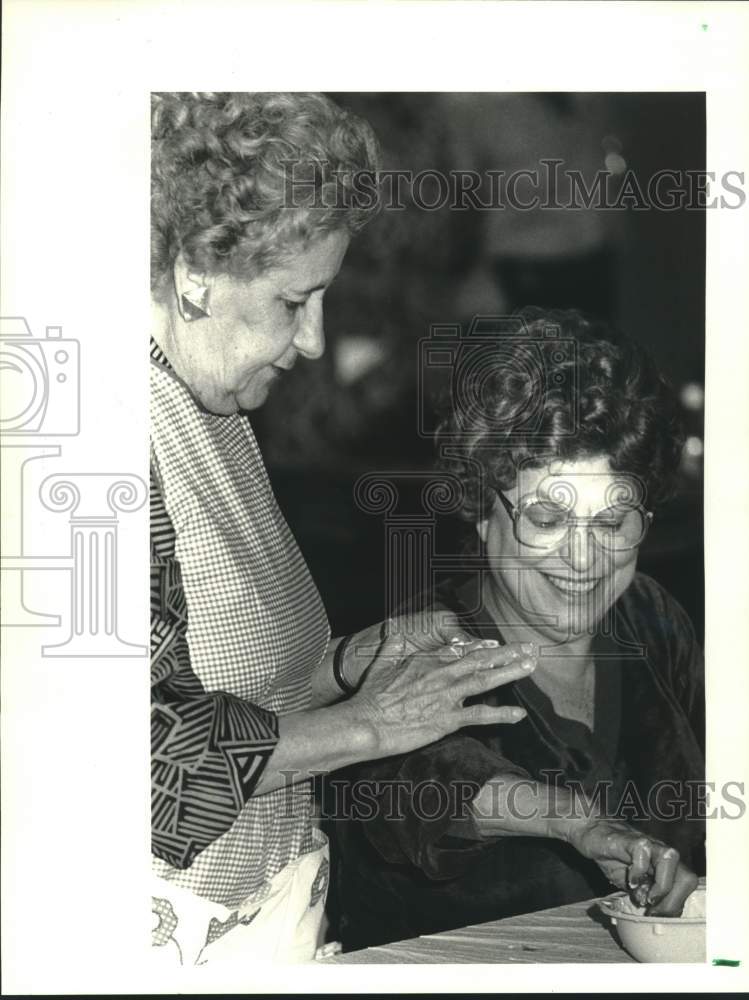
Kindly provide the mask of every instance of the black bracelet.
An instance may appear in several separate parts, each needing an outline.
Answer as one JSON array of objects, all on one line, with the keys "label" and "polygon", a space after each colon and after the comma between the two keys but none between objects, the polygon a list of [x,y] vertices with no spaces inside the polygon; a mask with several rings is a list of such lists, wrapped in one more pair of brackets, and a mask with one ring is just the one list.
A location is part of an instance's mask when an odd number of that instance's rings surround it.
[{"label": "black bracelet", "polygon": [[354,637],[353,635],[347,635],[338,643],[333,656],[333,674],[336,682],[342,691],[347,695],[353,694],[357,689],[346,680],[343,671],[343,662],[346,648]]}]

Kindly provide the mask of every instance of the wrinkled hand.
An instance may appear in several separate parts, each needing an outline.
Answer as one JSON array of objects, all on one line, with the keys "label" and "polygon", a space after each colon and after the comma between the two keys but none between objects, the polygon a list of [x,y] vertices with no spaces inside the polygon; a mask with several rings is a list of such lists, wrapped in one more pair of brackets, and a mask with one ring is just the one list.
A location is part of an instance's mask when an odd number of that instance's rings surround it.
[{"label": "wrinkled hand", "polygon": [[458,616],[452,611],[445,609],[433,609],[395,617],[385,624],[390,632],[403,633],[406,643],[406,654],[432,651],[445,645],[456,643],[467,644],[477,641],[459,623]]},{"label": "wrinkled hand", "polygon": [[687,898],[698,885],[697,876],[681,863],[678,851],[657,839],[646,836],[623,821],[615,820],[593,819],[570,838],[572,844],[584,856],[593,860],[612,883],[621,889],[630,890],[644,882],[653,882],[646,899],[648,915],[679,916]]},{"label": "wrinkled hand", "polygon": [[373,662],[381,647],[384,637],[396,633],[403,635],[404,643],[402,654],[404,658],[416,653],[433,652],[448,644],[471,644],[476,640],[461,626],[455,613],[445,609],[435,609],[399,616],[371,626],[358,633],[350,644],[345,656],[345,674],[350,683],[356,686]]},{"label": "wrinkled hand", "polygon": [[360,687],[348,702],[358,720],[369,726],[373,733],[378,757],[401,753],[423,746],[467,725],[517,722],[526,715],[522,708],[463,704],[465,699],[529,675],[536,665],[533,648],[514,645],[501,646],[492,640],[457,642],[440,646],[429,651],[408,652],[410,642],[403,633],[395,632],[385,638]]}]

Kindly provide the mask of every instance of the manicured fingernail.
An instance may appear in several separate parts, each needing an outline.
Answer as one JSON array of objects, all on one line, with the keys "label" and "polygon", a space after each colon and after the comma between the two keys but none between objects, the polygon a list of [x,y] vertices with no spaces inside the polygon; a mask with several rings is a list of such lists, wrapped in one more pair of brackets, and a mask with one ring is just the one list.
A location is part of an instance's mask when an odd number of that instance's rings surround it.
[{"label": "manicured fingernail", "polygon": [[481,640],[482,647],[487,648],[498,648],[500,644],[497,640],[491,639],[487,639],[485,640]]},{"label": "manicured fingernail", "polygon": [[529,672],[533,671],[536,667],[535,661],[531,660],[523,660],[520,665],[522,670]]},{"label": "manicured fingernail", "polygon": [[512,718],[516,720],[520,720],[524,718],[526,714],[525,710],[521,708],[513,708],[511,714]]}]

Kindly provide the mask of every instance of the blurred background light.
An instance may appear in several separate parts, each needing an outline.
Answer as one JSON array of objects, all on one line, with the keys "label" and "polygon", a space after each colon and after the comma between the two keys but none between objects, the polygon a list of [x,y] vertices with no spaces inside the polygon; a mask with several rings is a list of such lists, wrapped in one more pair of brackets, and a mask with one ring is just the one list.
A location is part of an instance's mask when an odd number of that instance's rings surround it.
[{"label": "blurred background light", "polygon": [[682,387],[680,393],[681,402],[685,409],[692,411],[699,411],[703,409],[704,405],[704,390],[703,386],[696,382],[685,382]]},{"label": "blurred background light", "polygon": [[687,455],[693,458],[698,458],[702,456],[704,451],[704,447],[702,439],[697,436],[692,435],[687,437],[685,442],[684,449]]},{"label": "blurred background light", "polygon": [[615,175],[619,175],[625,172],[627,168],[627,162],[619,153],[611,152],[606,155],[604,162],[606,169],[611,173]]},{"label": "blurred background light", "polygon": [[351,385],[379,366],[385,360],[387,353],[383,345],[372,337],[347,335],[339,338],[334,347],[334,360],[336,376],[339,382],[344,385]]}]

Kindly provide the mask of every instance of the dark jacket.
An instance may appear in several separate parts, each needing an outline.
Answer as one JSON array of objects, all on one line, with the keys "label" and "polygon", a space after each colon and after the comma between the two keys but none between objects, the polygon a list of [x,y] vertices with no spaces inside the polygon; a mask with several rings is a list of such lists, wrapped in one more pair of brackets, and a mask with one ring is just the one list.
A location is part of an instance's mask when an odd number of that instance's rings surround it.
[{"label": "dark jacket", "polygon": [[[683,860],[700,874],[704,872],[704,821],[696,818],[691,786],[704,782],[704,711],[703,658],[688,617],[678,603],[649,577],[639,574],[614,606],[608,636],[603,628],[593,641],[596,681],[594,729],[556,715],[549,700],[529,678],[501,687],[483,699],[491,703],[524,706],[528,716],[516,725],[469,727],[417,751],[365,764],[349,771],[349,780],[371,783],[379,809],[368,811],[366,819],[334,822],[336,874],[341,937],[346,949],[359,948],[587,899],[613,889],[596,866],[562,841],[520,837],[480,839],[466,805],[477,788],[497,774],[509,772],[548,782],[579,783],[589,794],[606,792],[606,809],[677,848]],[[477,581],[456,589],[448,585],[438,591],[436,603],[455,610],[469,631],[484,638],[502,638],[493,622],[479,608]],[[393,811],[393,782],[398,783],[398,809]]]}]

